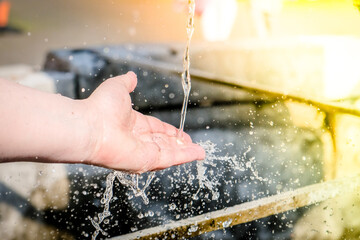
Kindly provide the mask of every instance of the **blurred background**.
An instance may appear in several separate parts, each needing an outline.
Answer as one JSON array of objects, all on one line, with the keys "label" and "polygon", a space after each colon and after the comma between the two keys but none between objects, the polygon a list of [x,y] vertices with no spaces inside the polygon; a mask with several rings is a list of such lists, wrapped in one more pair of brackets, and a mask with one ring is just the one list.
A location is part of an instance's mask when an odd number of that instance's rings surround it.
[{"label": "blurred background", "polygon": [[[0,165],[0,232],[3,239],[88,239],[97,231],[100,239],[120,236],[127,233],[293,190],[316,183],[360,173],[360,67],[360,14],[355,0],[197,0],[194,35],[191,44],[193,83],[188,116],[185,128],[196,142],[211,140],[220,149],[219,153],[203,165],[194,163],[157,172],[146,193],[151,201],[148,205],[134,196],[130,189],[117,182],[114,183],[114,197],[110,204],[112,216],[100,226],[111,235],[105,236],[90,220],[104,209],[100,200],[106,186],[106,176],[111,170],[81,165],[59,165],[27,163],[9,163]],[[15,81],[31,87],[77,99],[85,98],[107,78],[132,70],[138,74],[139,84],[132,97],[135,110],[155,116],[174,125],[178,124],[183,97],[180,77],[183,50],[186,42],[187,0],[0,0],[0,77]],[[360,198],[356,191],[316,205],[302,208],[197,237],[193,239],[357,239],[360,235]],[[215,189],[208,189],[200,184],[201,178]],[[234,156],[234,161],[218,161],[225,157]],[[142,183],[148,175],[141,176]]]},{"label": "blurred background", "polygon": [[[0,65],[22,63],[38,66],[43,63],[46,51],[57,48],[70,48],[109,44],[157,42],[185,42],[186,38],[185,25],[187,12],[184,8],[184,1],[178,0],[106,0],[102,1],[92,0],[80,0],[76,1],[66,0],[59,1],[53,0],[46,1],[38,0],[10,0],[11,7],[9,19],[9,26],[19,29],[21,34],[0,34]],[[209,32],[225,32],[220,40],[225,40],[233,42],[241,42],[244,38],[265,37],[282,37],[310,35],[360,36],[360,15],[351,0],[277,0],[273,1],[247,0],[221,1],[214,12],[212,5],[205,13],[197,13],[193,43],[214,40]],[[201,18],[206,18],[207,23],[201,23]],[[221,21],[223,26],[218,26]]]}]

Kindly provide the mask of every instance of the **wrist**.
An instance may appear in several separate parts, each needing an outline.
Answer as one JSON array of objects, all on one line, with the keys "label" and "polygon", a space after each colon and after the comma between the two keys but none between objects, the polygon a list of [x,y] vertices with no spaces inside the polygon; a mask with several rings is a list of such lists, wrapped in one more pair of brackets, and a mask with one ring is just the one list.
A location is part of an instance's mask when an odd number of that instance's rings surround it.
[{"label": "wrist", "polygon": [[98,127],[96,121],[97,115],[92,113],[94,112],[87,100],[72,100],[71,107],[72,109],[71,114],[72,124],[72,128],[69,133],[70,136],[72,136],[70,140],[71,143],[68,149],[64,151],[64,159],[69,159],[73,163],[82,163],[91,164],[95,149],[96,149],[98,136],[96,135]]},{"label": "wrist", "polygon": [[100,146],[100,143],[102,139],[102,129],[103,129],[101,116],[99,116],[97,109],[94,109],[94,104],[91,104],[91,99],[87,99],[83,100],[75,100],[75,106],[78,110],[81,116],[81,119],[75,126],[80,124],[82,126],[78,126],[78,137],[80,144],[77,149],[77,156],[76,161],[94,165],[100,165],[96,161]]},{"label": "wrist", "polygon": [[48,142],[44,145],[49,148],[45,151],[45,158],[52,162],[52,161],[67,163],[88,163],[94,143],[93,132],[94,127],[89,116],[91,116],[87,102],[84,100],[75,100],[57,95],[54,106],[61,108],[50,112],[53,124],[49,124],[48,129]]}]

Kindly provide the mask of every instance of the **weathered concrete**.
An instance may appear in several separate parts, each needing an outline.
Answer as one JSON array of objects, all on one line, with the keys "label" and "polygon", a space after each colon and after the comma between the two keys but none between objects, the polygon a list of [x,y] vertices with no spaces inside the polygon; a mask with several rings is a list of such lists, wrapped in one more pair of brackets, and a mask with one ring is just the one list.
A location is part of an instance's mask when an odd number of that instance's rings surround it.
[{"label": "weathered concrete", "polygon": [[[148,192],[150,203],[146,205],[138,198],[133,198],[126,188],[116,183],[114,189],[115,198],[111,203],[111,213],[110,223],[102,226],[111,236],[115,236],[165,223],[172,220],[177,220],[227,207],[315,183],[322,179],[322,165],[323,153],[321,124],[314,126],[296,126],[293,122],[287,106],[281,101],[220,84],[203,82],[193,78],[193,88],[186,126],[186,130],[196,142],[210,140],[219,148],[218,157],[237,155],[233,162],[244,168],[237,169],[229,162],[220,160],[205,166],[206,172],[205,176],[217,184],[215,193],[206,188],[199,189],[198,172],[198,162],[157,172]],[[49,76],[55,76],[53,81],[58,90],[69,97],[83,98],[88,95],[106,78],[133,70],[139,76],[139,86],[132,96],[136,109],[175,125],[179,123],[182,93],[179,75],[171,71],[157,69],[156,64],[164,62],[168,58],[170,63],[175,63],[180,60],[182,54],[174,46],[156,47],[150,45],[135,46],[105,47],[88,50],[63,50],[50,52],[45,69]],[[37,194],[33,194],[34,199],[40,199],[38,205],[30,202],[26,208],[32,218],[52,226],[61,232],[66,231],[76,238],[89,237],[94,230],[88,218],[102,211],[100,201],[105,182],[105,176],[109,171],[105,169],[79,165],[66,165],[67,177],[62,177],[64,185],[69,186],[61,189],[68,193],[68,204],[56,206],[52,206],[52,202],[56,202],[56,196],[51,190],[53,185],[42,188],[35,187]],[[252,237],[259,239],[280,238],[289,238],[293,224],[302,215],[303,209],[297,211],[273,216],[229,229],[200,236],[196,239],[209,239],[214,235],[216,239],[240,239]],[[47,190],[55,199],[47,197]],[[60,187],[59,183],[54,180],[54,185]],[[155,65],[144,65],[142,61]],[[33,170],[36,176],[39,170]],[[51,178],[51,173],[46,175]]]},{"label": "weathered concrete", "polygon": [[[220,195],[219,199],[213,200],[212,192],[207,189],[198,189],[195,179],[189,182],[189,176],[196,176],[197,165],[192,163],[180,168],[175,167],[156,173],[155,182],[151,184],[149,193],[150,205],[144,205],[140,199],[126,200],[126,189],[115,190],[118,204],[112,205],[113,220],[124,219],[115,230],[110,226],[103,226],[112,236],[126,233],[135,229],[141,229],[164,223],[171,220],[176,220],[270,195],[316,182],[322,178],[322,149],[321,136],[305,126],[296,127],[293,123],[286,106],[280,101],[219,84],[200,81],[193,77],[191,101],[186,124],[186,130],[196,142],[210,140],[222,151],[217,154],[236,155],[240,157],[236,160],[240,165],[255,160],[251,169],[247,168],[244,172],[235,169],[227,162],[216,162],[214,166],[208,166],[209,176],[214,178],[220,185],[216,188]],[[182,51],[175,45],[126,45],[115,47],[104,47],[87,50],[66,50],[54,51],[48,55],[44,70],[53,72],[57,71],[75,74],[75,85],[79,86],[77,90],[84,88],[90,92],[106,78],[125,73],[130,70],[138,74],[138,86],[132,95],[135,109],[157,117],[174,125],[178,125],[180,118],[180,110],[182,102],[182,92],[180,75],[168,68],[157,68],[158,64],[181,65]],[[218,238],[237,239],[252,235],[264,240],[272,236],[289,236],[291,224],[301,215],[301,210],[295,213],[288,213],[281,216],[273,216],[266,219],[235,227],[225,232],[214,233]],[[88,167],[82,167],[82,173],[78,176],[78,168],[73,166],[69,178],[88,183],[84,185],[74,184],[76,189],[87,188],[92,185],[98,185],[103,173],[96,173]],[[94,200],[77,194],[78,203],[76,208],[89,205]],[[266,227],[268,221],[282,227],[278,228]],[[89,222],[83,229],[88,233],[93,231]],[[169,210],[170,203],[176,206],[176,210]],[[211,235],[203,235],[199,239],[207,239]],[[85,61],[81,60],[84,55],[90,58]],[[79,98],[87,97],[77,92]],[[197,192],[198,198],[193,199]],[[323,126],[316,126],[317,130]],[[180,193],[179,189],[186,189]],[[102,68],[96,67],[105,64]],[[116,207],[121,203],[121,208]],[[313,166],[309,170],[307,166]]]},{"label": "weathered concrete", "polygon": [[360,71],[356,64],[360,61],[360,40],[356,38],[345,37],[325,36],[320,37],[308,36],[308,37],[255,40],[245,40],[235,44],[220,45],[216,44],[201,46],[192,50],[192,64],[193,68],[207,71],[213,73],[221,79],[222,76],[233,78],[233,82],[242,81],[260,84],[266,87],[276,89],[284,93],[297,95],[306,98],[310,98],[324,100],[335,100],[348,98],[359,97],[360,85],[359,86],[360,75]]},{"label": "weathered concrete", "polygon": [[[1,239],[7,240],[18,239],[28,240],[43,239],[75,239],[67,232],[59,229],[46,223],[43,211],[50,211],[50,209],[66,209],[69,203],[69,193],[70,183],[67,177],[67,173],[65,165],[59,164],[54,165],[35,163],[2,163],[0,169],[0,227]],[[55,93],[55,80],[43,72],[37,71],[31,67],[26,65],[11,65],[0,67],[0,77],[6,79],[46,92]]]}]

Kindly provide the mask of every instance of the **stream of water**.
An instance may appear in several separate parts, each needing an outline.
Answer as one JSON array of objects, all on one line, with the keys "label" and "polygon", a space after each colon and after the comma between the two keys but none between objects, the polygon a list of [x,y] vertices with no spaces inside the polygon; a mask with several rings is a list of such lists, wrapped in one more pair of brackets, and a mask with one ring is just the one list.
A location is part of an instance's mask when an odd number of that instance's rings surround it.
[{"label": "stream of water", "polygon": [[[100,232],[105,236],[108,234],[104,231],[103,231],[100,225],[108,219],[105,219],[111,215],[109,210],[110,202],[113,196],[113,185],[115,178],[122,184],[126,186],[131,189],[135,197],[141,196],[145,204],[149,203],[145,190],[147,189],[155,175],[154,173],[150,173],[145,183],[141,188],[139,185],[139,176],[135,174],[130,174],[117,171],[114,171],[107,176],[106,185],[104,196],[101,201],[104,206],[103,212],[98,214],[99,215],[93,218],[89,217],[90,220],[95,229],[94,233],[92,235],[92,240],[95,240]],[[183,107],[182,105],[180,125],[178,133],[178,137],[181,139],[183,134],[186,115],[189,98],[191,87],[190,64],[190,44],[194,29],[195,0],[188,0],[188,18],[186,30],[187,34],[187,41],[184,53],[183,60],[183,72],[181,76],[184,94]],[[205,181],[202,185],[207,186],[212,186],[209,181]]]},{"label": "stream of water", "polygon": [[[217,201],[220,196],[219,187],[225,175],[229,173],[243,172],[248,171],[252,172],[251,179],[255,179],[261,182],[268,180],[260,177],[256,169],[256,162],[254,157],[247,156],[252,150],[250,146],[242,154],[236,155],[224,155],[224,152],[227,152],[227,147],[231,147],[231,143],[225,145],[224,149],[219,149],[216,144],[210,141],[198,142],[206,150],[206,156],[205,160],[196,162],[195,165],[182,165],[175,167],[178,170],[166,172],[165,173],[170,182],[166,183],[173,188],[177,188],[185,183],[193,188],[194,192],[192,199],[196,201],[205,196],[199,194],[204,191],[210,192],[205,197],[210,201]],[[111,216],[110,210],[110,203],[113,197],[113,193],[114,181],[116,180],[128,189],[129,194],[126,194],[129,200],[135,197],[141,197],[144,204],[149,204],[149,200],[147,196],[149,189],[150,183],[161,178],[161,174],[157,175],[153,172],[141,175],[133,174],[118,171],[114,171],[108,174],[106,181],[106,186],[101,203],[103,206],[103,211],[93,218],[89,217],[90,220],[95,229],[92,236],[92,240],[95,240],[99,233],[107,237],[107,233],[101,228],[102,224],[109,224],[108,218]],[[219,164],[225,165],[229,167],[217,172]]]},{"label": "stream of water", "polygon": [[[208,141],[198,143],[206,150],[206,159],[196,163],[196,172],[194,175],[189,166],[184,166],[185,170],[187,180],[192,186],[194,182],[197,186],[197,190],[192,198],[196,201],[199,197],[199,192],[204,189],[210,190],[211,195],[208,197],[212,200],[217,200],[220,194],[217,189],[220,184],[221,175],[224,174],[211,170],[216,168],[217,161],[227,162],[231,167],[231,171],[244,171],[249,168],[258,180],[265,181],[258,176],[254,168],[254,162],[250,161],[245,164],[244,158],[251,149],[250,147],[240,158],[236,155],[232,156],[218,156],[220,151],[213,142]],[[113,196],[113,186],[115,179],[128,188],[132,195],[128,195],[129,199],[135,197],[141,197],[144,203],[148,205],[149,201],[146,192],[151,182],[155,176],[154,172],[150,173],[145,179],[139,179],[139,175],[126,173],[117,171],[113,171],[107,176],[106,187],[101,203],[104,206],[103,211],[93,218],[89,217],[90,220],[95,229],[92,235],[92,240],[96,239],[99,233],[107,237],[107,233],[101,228],[101,224],[106,224],[110,215],[109,207]],[[186,115],[191,87],[190,66],[190,44],[194,29],[195,0],[188,0],[188,17],[186,31],[187,29],[187,41],[183,58],[183,72],[181,76],[184,97],[178,134],[179,139],[181,140],[184,129]],[[171,179],[171,185],[175,187],[179,179],[178,177],[169,175],[168,178]]]},{"label": "stream of water", "polygon": [[183,60],[183,72],[181,76],[182,81],[182,85],[184,93],[184,97],[183,104],[181,112],[181,117],[178,136],[181,138],[184,130],[185,121],[186,117],[187,109],[191,87],[190,64],[190,44],[191,40],[194,30],[194,24],[195,4],[195,0],[188,0],[188,20],[186,29],[187,33],[187,43],[185,49]]}]

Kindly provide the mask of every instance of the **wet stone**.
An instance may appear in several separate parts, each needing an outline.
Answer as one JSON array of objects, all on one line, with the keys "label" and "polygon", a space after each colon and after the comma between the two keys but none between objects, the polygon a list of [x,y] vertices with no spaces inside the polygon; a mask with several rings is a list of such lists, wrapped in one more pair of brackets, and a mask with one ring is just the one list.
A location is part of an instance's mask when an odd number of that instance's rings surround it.
[{"label": "wet stone", "polygon": [[76,76],[73,72],[69,72],[49,71],[47,72],[46,72],[54,81],[56,89],[56,92],[61,94],[62,95],[73,99],[77,99],[78,97],[77,87],[76,82]]},{"label": "wet stone", "polygon": [[[145,45],[128,45],[121,47],[105,47],[89,49],[63,50],[58,50],[50,52],[47,56],[44,66],[44,71],[51,71],[70,72],[76,75],[76,79],[77,93],[79,98],[85,98],[89,96],[93,90],[105,80],[110,77],[127,73],[129,71],[134,71],[138,77],[138,86],[132,94],[132,100],[139,110],[151,108],[181,107],[183,99],[183,95],[180,74],[182,63],[182,54],[175,48],[171,46]],[[192,80],[192,89],[190,97],[190,101],[198,106],[208,106],[214,104],[233,102],[246,101],[265,98],[264,97],[252,94],[230,87],[215,83],[204,82],[194,77]]]},{"label": "wet stone", "polygon": [[[230,162],[219,160],[206,167],[207,174],[205,175],[210,181],[219,184],[214,188],[219,194],[218,199],[213,199],[214,192],[205,187],[199,188],[198,169],[198,163],[191,163],[156,172],[155,177],[146,192],[150,202],[147,206],[140,197],[135,197],[123,186],[116,181],[114,183],[114,195],[116,199],[111,200],[110,207],[111,216],[108,224],[102,226],[111,236],[116,236],[130,232],[134,229],[144,229],[205,213],[268,196],[273,195],[279,192],[296,188],[318,182],[321,178],[319,160],[321,156],[320,151],[321,145],[319,140],[309,130],[303,130],[300,134],[293,131],[293,126],[287,127],[279,126],[269,129],[265,126],[257,126],[258,138],[254,138],[248,133],[251,127],[241,125],[235,128],[227,129],[220,127],[214,127],[208,130],[204,129],[189,129],[189,133],[195,141],[202,141],[209,140],[215,143],[221,151],[217,153],[220,157],[226,155],[238,155],[234,161],[244,165],[255,158],[251,168],[241,170],[234,168]],[[105,178],[109,170],[87,166],[70,165],[68,169],[72,189],[71,191],[76,200],[69,207],[77,218],[71,217],[67,214],[56,215],[56,218],[64,218],[69,225],[64,225],[71,229],[77,219],[85,219],[88,215],[92,216],[102,211],[101,198],[95,194],[103,193],[105,186]],[[298,210],[272,216],[259,220],[200,236],[192,239],[246,239],[250,236],[257,239],[289,238],[292,230],[288,226],[299,218],[303,213],[303,209]],[[92,225],[87,221],[80,229],[86,232],[93,232]],[[283,151],[281,143],[287,139],[293,139],[286,145],[286,151]],[[87,191],[87,195],[80,194],[76,195],[73,193]],[[303,161],[302,154],[307,154],[307,161]],[[259,178],[254,175],[254,168],[258,173]],[[283,135],[276,134],[281,129]],[[297,176],[300,181],[293,181]],[[309,169],[309,164],[315,167]],[[268,147],[269,143],[275,147]],[[215,238],[208,238],[214,234]],[[251,151],[247,150],[251,145]],[[87,209],[86,213],[81,209]],[[176,208],[170,207],[175,204]],[[306,174],[302,171],[306,170]]]},{"label": "wet stone", "polygon": [[108,62],[92,50],[81,49],[79,50],[61,50],[50,52],[47,56],[44,66],[44,71],[51,71],[68,72],[72,73],[76,75],[75,81],[76,91],[76,96],[81,99],[87,98],[96,87],[101,84],[101,82],[111,77],[111,73],[107,70]]},{"label": "wet stone", "polygon": [[[108,224],[101,224],[102,229],[112,237],[210,212],[304,186],[318,182],[322,179],[322,145],[319,133],[309,129],[296,127],[292,122],[286,105],[280,101],[249,93],[239,89],[215,83],[204,82],[194,78],[192,91],[185,129],[196,143],[209,141],[215,144],[218,151],[213,154],[214,161],[194,162],[156,172],[151,184],[145,191],[150,203],[145,205],[141,197],[135,197],[130,190],[115,180],[113,190],[114,197],[110,202],[110,215]],[[54,71],[72,74],[77,98],[85,98],[107,77],[134,71],[138,76],[138,86],[131,96],[137,110],[155,116],[178,127],[180,119],[180,111],[183,99],[180,74],[170,68],[158,68],[162,64],[173,64],[173,69],[181,65],[181,53],[172,47],[157,45],[127,45],[123,46],[94,48],[90,50],[62,50],[49,53],[45,67],[46,71]],[[100,203],[106,184],[106,175],[111,171],[97,167],[78,165],[68,165],[68,174],[71,184],[70,197],[71,202],[66,210],[46,212],[46,221],[58,228],[65,229],[78,239],[84,238],[84,233],[92,234],[95,230],[88,218],[93,217],[102,212],[104,206]],[[298,210],[272,216],[259,220],[231,227],[227,229],[206,234],[192,239],[289,239],[291,235],[291,226],[303,215],[304,209]],[[149,173],[145,173],[139,182],[144,182]],[[69,77],[63,84],[72,82]]]}]

